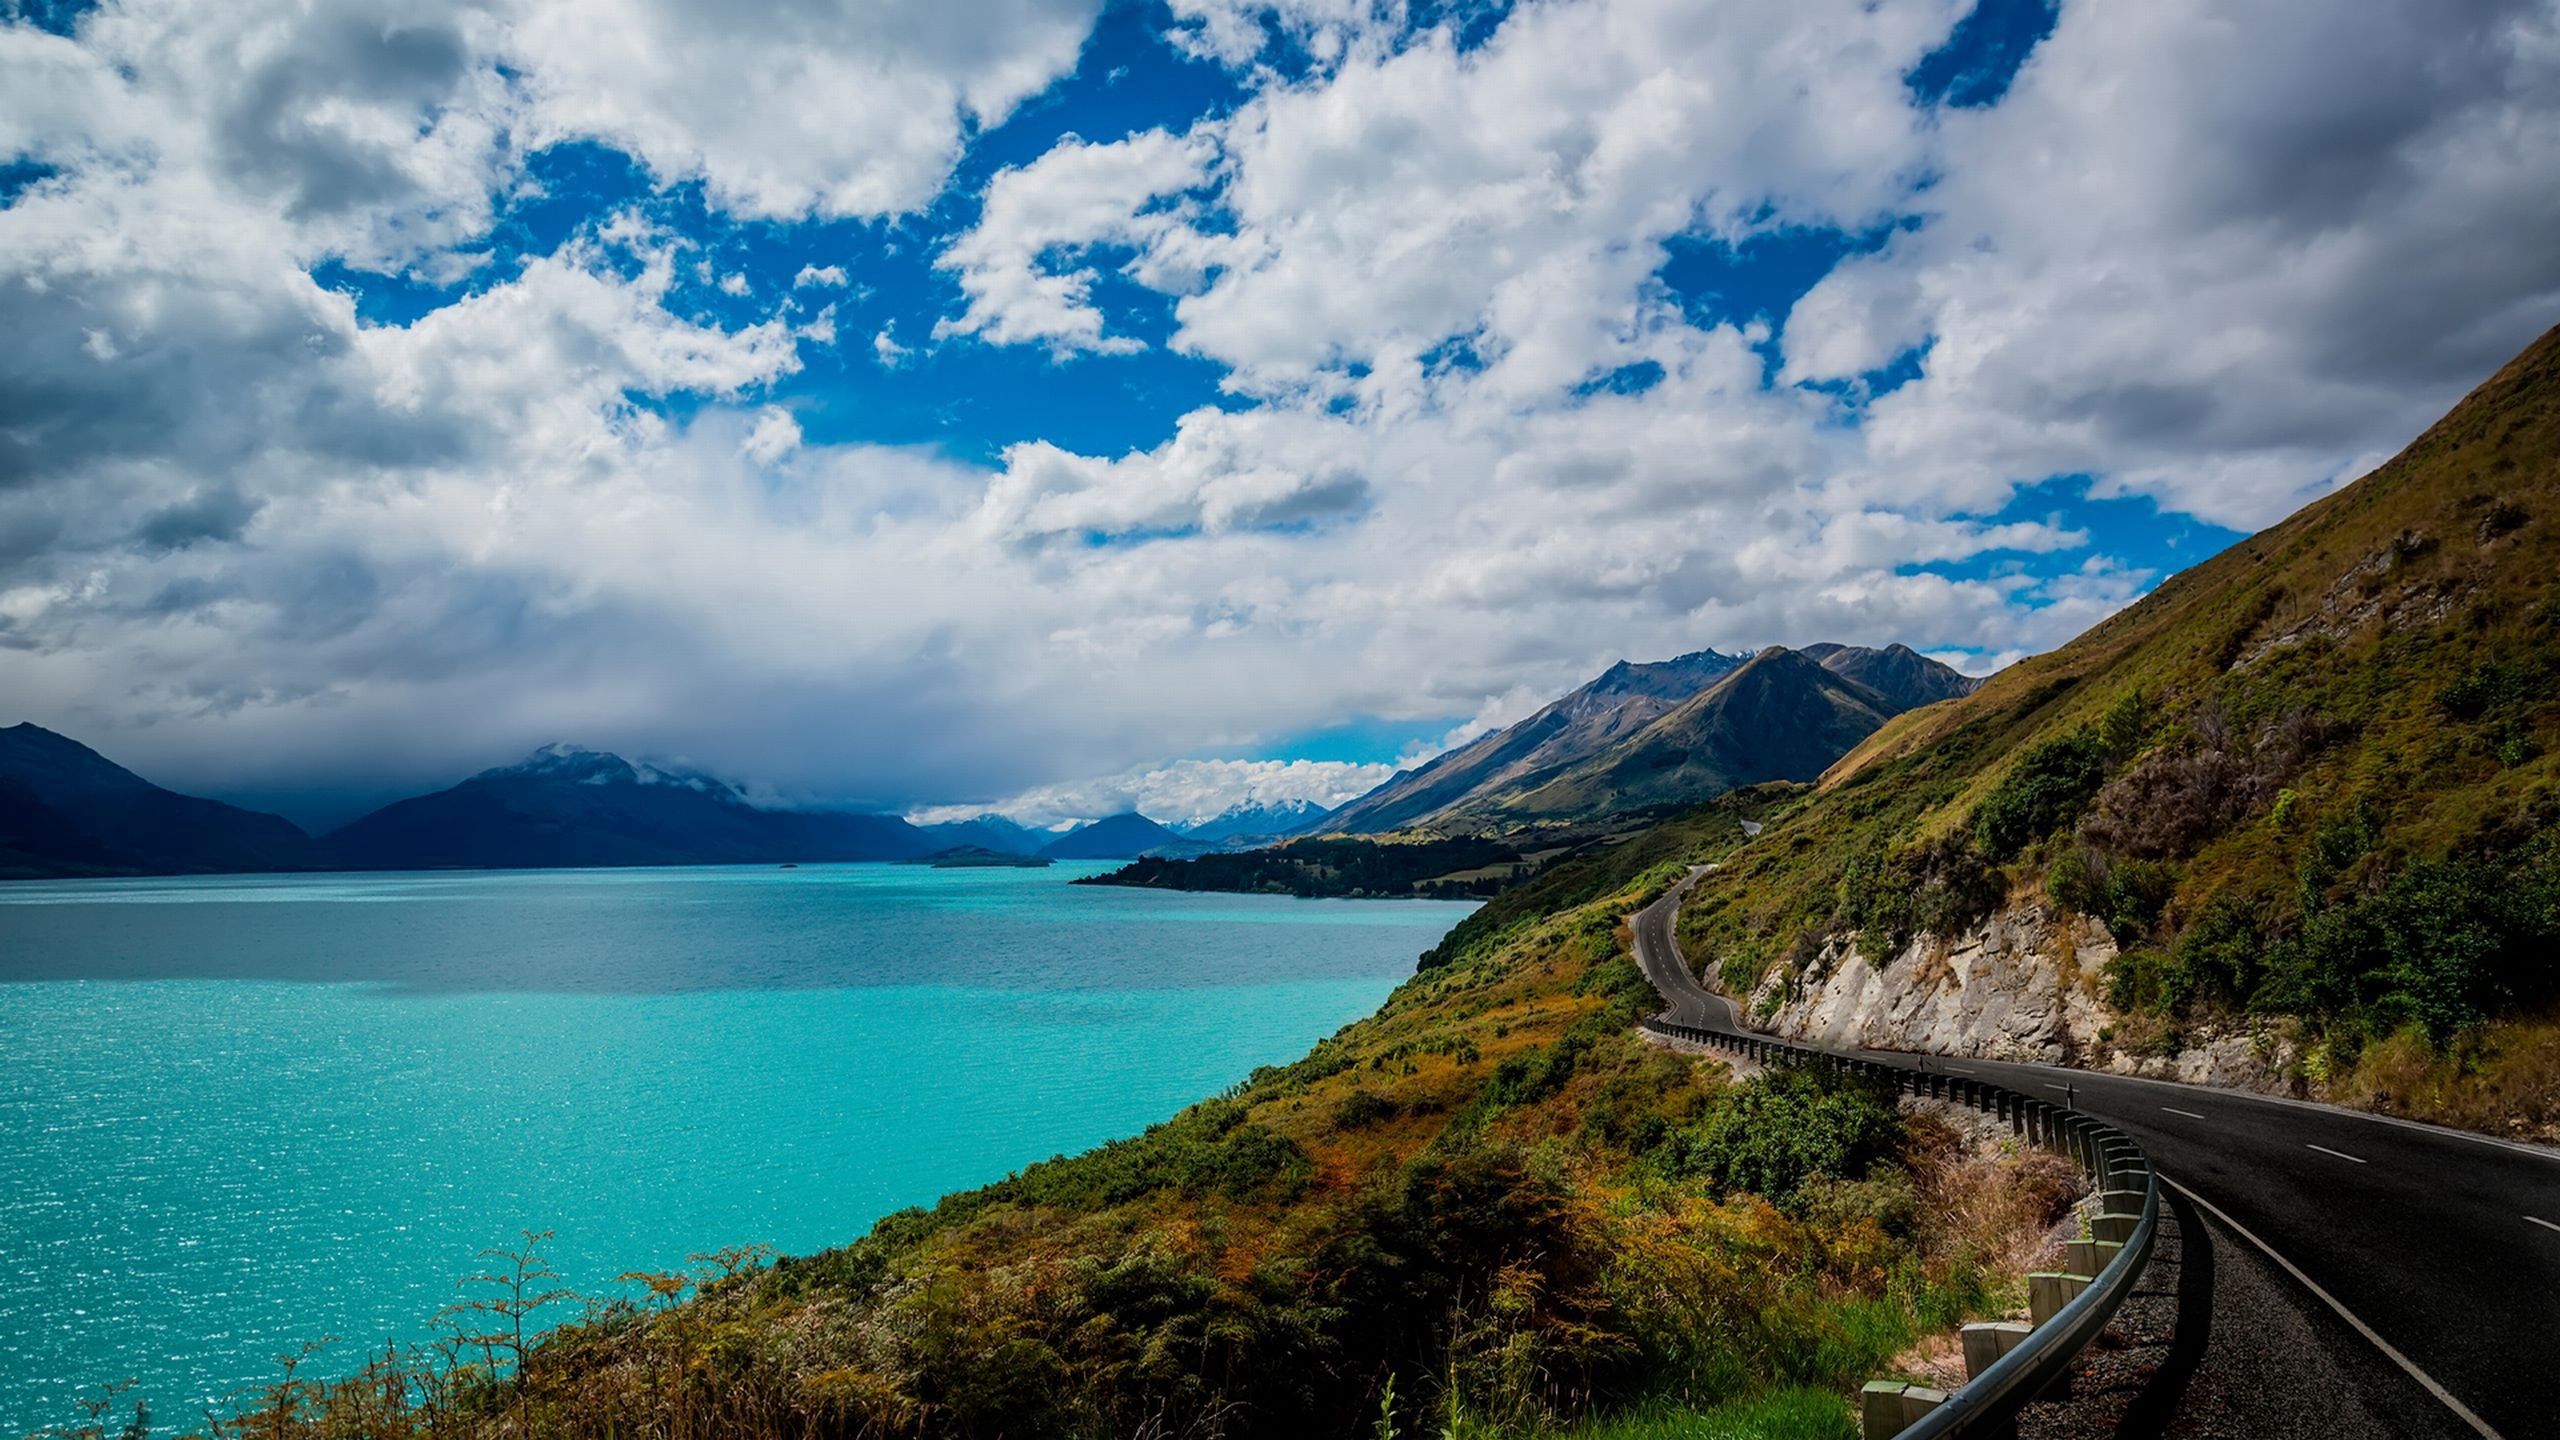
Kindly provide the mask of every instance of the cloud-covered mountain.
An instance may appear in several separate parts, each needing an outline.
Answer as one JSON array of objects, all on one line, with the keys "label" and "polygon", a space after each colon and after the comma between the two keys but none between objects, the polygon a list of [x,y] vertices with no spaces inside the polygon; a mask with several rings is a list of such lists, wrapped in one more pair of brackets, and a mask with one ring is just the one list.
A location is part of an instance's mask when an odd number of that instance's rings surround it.
[{"label": "cloud-covered mountain", "polygon": [[1173,827],[1184,837],[1222,848],[1253,848],[1312,829],[1331,812],[1330,808],[1311,799],[1271,801],[1246,801],[1199,822]]},{"label": "cloud-covered mountain", "polygon": [[1797,652],[1774,646],[1748,658],[1706,651],[1651,665],[1622,663],[1524,720],[1403,774],[1325,819],[1324,833],[1380,833],[1412,827],[1485,831],[1523,822],[1589,820],[1711,797],[1727,789],[1773,779],[1809,780],[1896,712],[1971,691],[1974,681],[1899,644],[1880,650],[1826,643]]},{"label": "cloud-covered mountain", "polygon": [[726,783],[701,774],[636,764],[614,755],[555,744],[518,764],[486,771],[448,789],[388,805],[328,835],[326,845],[341,862],[359,868],[418,869],[853,861],[913,858],[937,847],[918,828],[895,816],[757,808]]},{"label": "cloud-covered mountain", "polygon": [[308,835],[285,819],[163,789],[71,739],[29,722],[0,731],[0,875],[170,873],[323,868],[323,855]]},{"label": "cloud-covered mountain", "polygon": [[917,827],[935,850],[958,849],[978,849],[1000,854],[1035,855],[1055,836],[1026,827],[1003,815],[989,812],[967,819],[921,825]]}]

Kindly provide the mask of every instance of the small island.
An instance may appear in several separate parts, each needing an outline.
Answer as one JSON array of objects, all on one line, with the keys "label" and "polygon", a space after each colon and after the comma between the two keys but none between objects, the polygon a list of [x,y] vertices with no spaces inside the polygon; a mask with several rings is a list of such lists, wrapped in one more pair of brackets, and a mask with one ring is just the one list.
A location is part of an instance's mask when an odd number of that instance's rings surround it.
[{"label": "small island", "polygon": [[1348,837],[1294,839],[1269,848],[1185,858],[1152,854],[1106,874],[1078,878],[1074,883],[1174,890],[1285,894],[1303,897],[1482,899],[1535,872],[1537,864],[1509,845],[1481,838],[1428,838],[1389,840]]},{"label": "small island", "polygon": [[901,863],[925,865],[934,868],[1046,868],[1053,863],[1050,857],[1007,852],[976,845],[963,845]]}]

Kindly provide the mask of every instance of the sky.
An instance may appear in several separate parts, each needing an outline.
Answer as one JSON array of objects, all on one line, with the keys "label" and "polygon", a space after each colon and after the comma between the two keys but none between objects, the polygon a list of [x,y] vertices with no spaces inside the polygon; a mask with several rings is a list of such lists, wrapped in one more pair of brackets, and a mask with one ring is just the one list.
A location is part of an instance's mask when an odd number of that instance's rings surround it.
[{"label": "sky", "polygon": [[1345,799],[1420,757],[1520,716],[1618,659],[1824,640],[1911,644],[1977,673],[2063,642],[2172,573],[2374,466],[2560,316],[2560,0],[1544,0],[1160,0],[239,0],[0,3],[0,714],[64,730],[161,782],[326,822],[563,740],[712,770],[781,801],[1060,819],[1128,802],[1203,815],[1242,800]]}]

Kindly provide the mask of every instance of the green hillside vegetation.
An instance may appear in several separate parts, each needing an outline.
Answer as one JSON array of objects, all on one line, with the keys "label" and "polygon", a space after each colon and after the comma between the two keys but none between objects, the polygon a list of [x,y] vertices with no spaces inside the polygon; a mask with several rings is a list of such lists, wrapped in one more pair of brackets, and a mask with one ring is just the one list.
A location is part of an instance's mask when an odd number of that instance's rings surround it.
[{"label": "green hillside vegetation", "polygon": [[[1624,948],[1624,916],[1690,863],[1729,851],[1758,802],[1734,799],[1655,832],[1650,846],[1566,862],[1450,946],[1368,1020],[1143,1134],[885,1219],[858,1244],[762,1266],[747,1251],[707,1258],[700,1274],[629,1277],[629,1293],[520,1348],[515,1319],[537,1331],[568,1302],[525,1309],[510,1281],[484,1285],[444,1346],[388,1356],[345,1384],[291,1383],[240,1420],[255,1435],[1074,1436],[1536,1435],[1598,1418],[1709,1410],[1744,1434],[1849,1436],[1847,1394],[1923,1336],[2013,1302],[2030,1243],[2067,1207],[2075,1178],[2052,1156],[1977,1151],[1873,1090],[1797,1072],[1736,1081],[1721,1062],[1673,1056],[1640,1040],[1633,1023],[1657,1003]],[[529,1295],[558,1283],[530,1264]]]},{"label": "green hillside vegetation", "polygon": [[1194,891],[1257,892],[1309,897],[1378,897],[1481,898],[1495,893],[1531,868],[1520,852],[1508,845],[1480,838],[1415,837],[1383,840],[1327,837],[1293,840],[1271,848],[1191,857],[1145,857],[1106,874],[1081,878],[1074,883]]},{"label": "green hillside vegetation", "polygon": [[2304,1042],[2297,1077],[2310,1092],[2454,1122],[2549,1136],[2560,1131],[2560,839],[2560,331],[2538,342],[2383,469],[2193,569],[2059,651],[2017,664],[1965,699],[1902,716],[1844,759],[1694,898],[1684,915],[1683,941],[1737,993],[1803,969],[1825,938],[1855,932],[1862,953],[1881,960],[1918,935],[1952,936],[2013,897],[2038,896],[2104,923],[2122,951],[2097,983],[2120,1019],[2112,1041],[2135,1053],[2170,1053],[2205,1028],[2278,1025]]}]

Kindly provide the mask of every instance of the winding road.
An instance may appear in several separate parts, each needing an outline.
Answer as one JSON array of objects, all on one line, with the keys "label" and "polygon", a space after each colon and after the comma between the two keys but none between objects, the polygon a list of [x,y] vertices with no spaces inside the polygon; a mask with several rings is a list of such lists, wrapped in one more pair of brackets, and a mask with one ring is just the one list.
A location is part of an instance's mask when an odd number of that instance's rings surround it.
[{"label": "winding road", "polygon": [[[2061,1067],[1849,1049],[1870,1059],[1976,1077],[2032,1095],[2049,1092],[2129,1132],[2148,1152],[2171,1191],[2204,1212],[2217,1256],[2212,1335],[2169,1435],[2487,1437],[2491,1440],[2560,1438],[2560,1153],[2462,1132],[2299,1101]],[[1637,960],[1677,1023],[1743,1034],[1734,1006],[1702,985],[1678,950],[1674,925],[1682,901],[1714,867],[1701,867],[1632,919]]]}]

